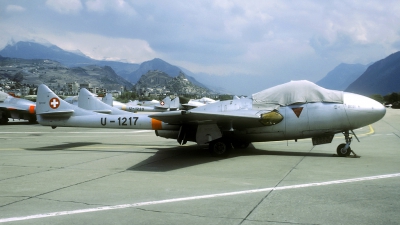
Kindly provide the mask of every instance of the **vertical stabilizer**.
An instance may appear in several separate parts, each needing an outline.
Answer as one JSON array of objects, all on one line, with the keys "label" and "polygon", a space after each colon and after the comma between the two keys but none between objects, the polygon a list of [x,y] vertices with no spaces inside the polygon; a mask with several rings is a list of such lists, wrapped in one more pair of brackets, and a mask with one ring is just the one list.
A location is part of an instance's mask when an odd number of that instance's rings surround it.
[{"label": "vertical stabilizer", "polygon": [[108,93],[104,96],[106,97],[103,97],[102,101],[108,105],[113,106],[113,98],[111,93]]},{"label": "vertical stabilizer", "polygon": [[89,115],[94,113],[89,111],[81,109],[77,106],[69,104],[58,96],[45,85],[41,84],[38,88],[36,106],[36,112],[37,116],[61,116],[84,115]]},{"label": "vertical stabilizer", "polygon": [[174,98],[171,102],[170,106],[170,110],[178,110],[180,107],[180,101],[179,97]]},{"label": "vertical stabilizer", "polygon": [[128,114],[130,112],[123,111],[109,105],[103,102],[96,97],[90,92],[86,89],[82,88],[79,93],[78,104],[79,107],[87,110],[96,112],[100,113],[116,115]]}]

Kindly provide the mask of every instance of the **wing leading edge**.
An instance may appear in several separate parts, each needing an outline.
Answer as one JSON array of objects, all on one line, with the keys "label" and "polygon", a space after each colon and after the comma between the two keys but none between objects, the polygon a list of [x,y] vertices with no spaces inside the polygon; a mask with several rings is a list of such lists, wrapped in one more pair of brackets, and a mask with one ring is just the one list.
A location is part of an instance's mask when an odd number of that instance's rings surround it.
[{"label": "wing leading edge", "polygon": [[241,129],[274,125],[278,123],[283,120],[283,116],[276,111],[264,112],[257,111],[251,110],[239,110],[237,111],[211,112],[205,111],[177,111],[167,112],[149,115],[149,117],[159,120],[172,125],[191,124],[210,124],[227,125],[231,128],[236,129]]}]

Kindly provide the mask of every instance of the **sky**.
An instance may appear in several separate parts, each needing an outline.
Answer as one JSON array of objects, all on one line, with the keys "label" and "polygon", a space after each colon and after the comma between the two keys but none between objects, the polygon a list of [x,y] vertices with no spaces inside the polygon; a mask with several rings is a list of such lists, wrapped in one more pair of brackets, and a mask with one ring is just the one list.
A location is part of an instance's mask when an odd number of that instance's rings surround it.
[{"label": "sky", "polygon": [[400,2],[396,0],[334,0],[330,1],[310,0],[231,0],[193,0],[189,1],[171,0],[1,0],[0,4],[0,49],[11,43],[19,41],[33,41],[45,44],[52,44],[69,51],[79,51],[92,58],[138,63],[158,58],[196,73],[210,74],[226,79],[226,83],[220,85],[240,93],[253,93],[287,81],[304,79],[316,82],[341,63],[358,64],[367,64],[381,59],[400,50]]}]

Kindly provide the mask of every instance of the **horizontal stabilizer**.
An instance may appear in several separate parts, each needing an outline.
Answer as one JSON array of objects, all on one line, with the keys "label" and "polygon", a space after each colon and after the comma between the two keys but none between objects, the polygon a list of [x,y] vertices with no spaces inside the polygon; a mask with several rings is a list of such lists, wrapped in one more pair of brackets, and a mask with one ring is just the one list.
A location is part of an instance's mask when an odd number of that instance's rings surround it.
[{"label": "horizontal stabilizer", "polygon": [[154,106],[154,108],[159,109],[167,109],[170,107],[166,106]]},{"label": "horizontal stabilizer", "polygon": [[74,110],[70,109],[72,110],[66,110],[60,111],[62,110],[57,111],[53,111],[37,113],[37,115],[39,115],[45,117],[70,117],[74,112]]},{"label": "horizontal stabilizer", "polygon": [[97,113],[107,114],[111,114],[113,112],[110,110],[92,110]]}]

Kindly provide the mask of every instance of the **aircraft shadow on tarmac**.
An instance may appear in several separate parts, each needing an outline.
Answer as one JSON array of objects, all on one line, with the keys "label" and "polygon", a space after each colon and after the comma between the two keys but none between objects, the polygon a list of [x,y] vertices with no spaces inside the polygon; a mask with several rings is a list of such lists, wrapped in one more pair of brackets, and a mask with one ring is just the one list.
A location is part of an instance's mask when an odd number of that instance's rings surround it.
[{"label": "aircraft shadow on tarmac", "polygon": [[[300,152],[290,151],[282,151],[258,149],[251,145],[246,149],[236,149],[232,150],[229,156],[225,158],[211,156],[206,145],[174,146],[165,147],[165,146],[155,148],[154,145],[145,146],[141,144],[144,149],[139,151],[113,150],[83,149],[71,149],[94,145],[100,145],[103,143],[97,142],[72,142],[70,143],[66,143],[55,145],[32,148],[27,148],[24,150],[33,151],[58,151],[91,152],[107,152],[136,153],[153,154],[152,156],[128,168],[127,170],[132,171],[163,172],[184,168],[207,163],[233,158],[237,157],[252,156],[286,156],[309,157],[333,157],[333,154],[323,153]],[[132,144],[116,144],[121,145],[133,146]]]},{"label": "aircraft shadow on tarmac", "polygon": [[[91,149],[72,149],[75,148],[84,147],[94,145],[101,145],[104,143],[98,142],[68,142],[68,143],[53,145],[40,147],[32,148],[25,148],[25,150],[30,151],[64,151],[85,152],[104,152],[113,153],[117,152],[124,153],[139,153],[154,154],[154,150],[148,151],[142,151],[144,150],[137,151],[115,150],[106,150],[102,149],[100,150],[95,148]],[[145,149],[149,149],[149,150],[155,145],[153,144],[146,145],[140,144],[113,144],[111,145],[118,146],[136,146],[145,147]],[[176,148],[176,145],[172,146]],[[170,148],[173,149],[175,148]]]},{"label": "aircraft shadow on tarmac", "polygon": [[296,152],[290,151],[276,151],[257,149],[251,144],[247,149],[232,150],[228,157],[224,158],[211,156],[208,150],[208,146],[202,146],[194,145],[192,146],[179,146],[171,148],[151,148],[154,150],[158,150],[154,155],[143,161],[127,169],[133,171],[161,172],[165,172],[169,171],[193,166],[237,157],[250,156],[256,156],[260,155],[269,156],[275,155],[276,156],[288,156],[311,157],[333,157],[333,154],[323,153]]},{"label": "aircraft shadow on tarmac", "polygon": [[25,148],[25,150],[32,151],[53,151],[68,150],[71,148],[81,147],[93,145],[102,144],[98,142],[74,142],[72,143],[67,143],[55,145],[50,146],[46,146],[35,148]]}]

